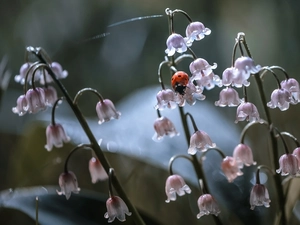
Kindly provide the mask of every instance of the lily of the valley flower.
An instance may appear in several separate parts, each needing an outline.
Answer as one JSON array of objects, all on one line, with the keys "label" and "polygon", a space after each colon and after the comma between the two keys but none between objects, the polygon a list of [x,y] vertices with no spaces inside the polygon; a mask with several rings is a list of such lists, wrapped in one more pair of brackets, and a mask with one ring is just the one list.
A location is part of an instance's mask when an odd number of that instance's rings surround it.
[{"label": "lily of the valley flower", "polygon": [[[21,67],[19,73],[21,74],[16,75],[14,79],[15,79],[16,82],[22,84],[22,86],[25,82],[26,75],[29,70],[29,69],[32,64],[33,63],[29,63],[28,62],[24,63]],[[32,74],[29,74],[27,80],[28,82],[32,82],[31,81]]]},{"label": "lily of the valley flower", "polygon": [[28,112],[33,114],[46,109],[47,105],[46,106],[45,94],[44,89],[39,87],[34,88],[36,89],[29,89],[26,93],[26,97],[28,105]]},{"label": "lily of the valley flower", "polygon": [[129,216],[133,213],[129,212],[128,208],[124,202],[120,197],[116,196],[111,196],[106,202],[107,211],[104,215],[105,218],[109,220],[107,221],[110,223],[114,221],[116,217],[119,221],[121,221],[122,222],[126,220],[125,215],[125,214]]},{"label": "lily of the valley flower", "polygon": [[59,177],[59,185],[61,189],[61,191],[57,191],[58,195],[65,195],[67,200],[68,199],[69,199],[71,195],[72,192],[76,194],[78,194],[80,190],[80,189],[78,186],[78,184],[77,179],[75,175],[72,171],[62,173]]},{"label": "lily of the valley flower", "polygon": [[269,203],[271,202],[269,198],[269,194],[267,189],[264,185],[260,184],[255,184],[252,189],[251,192],[250,196],[250,200],[251,210],[255,210],[253,209],[257,206],[264,206],[268,208],[270,205]]},{"label": "lily of the valley flower", "polygon": [[182,53],[186,51],[187,51],[187,47],[186,43],[184,39],[180,34],[174,33],[168,37],[168,38],[166,42],[167,48],[165,51],[165,52],[168,56],[172,56],[176,53],[174,52]]},{"label": "lily of the valley flower", "polygon": [[49,87],[44,88],[45,98],[46,105],[50,106],[54,106],[53,105],[57,99],[57,93],[55,88],[51,86],[47,86]]},{"label": "lily of the valley flower", "polygon": [[[57,79],[63,79],[67,77],[68,75],[68,71],[62,69],[62,67],[59,63],[55,62],[52,62],[50,66],[52,70],[56,76]],[[51,76],[49,75],[47,71],[42,71],[46,74],[40,74],[40,83],[44,85],[45,83],[49,83],[53,82],[53,80]]]},{"label": "lily of the valley flower", "polygon": [[25,95],[22,95],[18,97],[17,102],[17,106],[12,108],[13,113],[18,114],[20,116],[21,116],[25,115],[28,110],[28,103]]},{"label": "lily of the valley flower", "polygon": [[271,108],[275,108],[277,107],[282,111],[284,111],[288,109],[290,104],[292,100],[290,92],[285,89],[277,89],[273,91],[271,95],[271,101],[267,103],[267,106]]},{"label": "lily of the valley flower", "polygon": [[221,166],[222,170],[227,178],[228,182],[230,182],[230,183],[239,176],[243,175],[243,173],[240,169],[235,159],[232,157],[227,156],[227,157],[224,158],[222,163]]},{"label": "lily of the valley flower", "polygon": [[164,202],[168,203],[171,201],[175,201],[176,199],[176,192],[178,196],[182,196],[186,193],[190,194],[191,193],[191,189],[190,188],[185,182],[183,178],[179,175],[172,175],[167,178],[165,186],[165,191],[167,196],[167,200]]},{"label": "lily of the valley flower", "polygon": [[97,158],[93,157],[92,157],[89,162],[89,171],[91,176],[92,182],[93,183],[97,183],[95,182],[100,181],[108,179],[108,176],[101,163]]},{"label": "lily of the valley flower", "polygon": [[210,29],[205,27],[201,22],[196,21],[189,24],[186,29],[186,42],[188,46],[191,46],[194,40],[198,41],[204,38],[206,34],[207,35],[208,35],[212,32],[211,31]]},{"label": "lily of the valley flower", "polygon": [[198,86],[196,86],[191,82],[189,82],[186,87],[185,93],[183,97],[189,105],[194,105],[196,102],[196,100],[203,100],[207,97],[201,93],[204,91]]},{"label": "lily of the valley flower", "polygon": [[116,110],[114,105],[109,99],[106,99],[99,101],[96,106],[96,111],[99,119],[98,124],[103,124],[101,123],[109,121],[112,119],[117,119],[120,117],[121,113]]},{"label": "lily of the valley flower", "polygon": [[235,70],[234,71],[234,83],[236,87],[249,86],[250,84],[247,80],[250,76],[251,74],[255,74],[259,72],[261,70],[261,66],[259,65],[255,65],[255,64],[252,58],[243,56],[238,58],[237,58],[234,65]]},{"label": "lily of the valley flower", "polygon": [[190,71],[192,74],[191,81],[195,80],[198,86],[203,87],[204,87],[209,90],[213,88],[216,85],[220,87],[222,83],[219,76],[218,76],[213,73],[213,69],[217,69],[217,65],[215,62],[213,65],[209,65],[209,64],[205,59],[201,58],[198,58],[192,62],[189,67]]},{"label": "lily of the valley flower", "polygon": [[174,125],[168,118],[164,117],[159,117],[161,118],[157,118],[154,123],[154,128],[156,133],[154,135],[152,139],[155,141],[161,141],[165,135],[169,136],[170,137],[174,137],[175,135],[179,135],[179,134],[176,130]]},{"label": "lily of the valley flower", "polygon": [[292,154],[285,154],[280,157],[279,162],[280,168],[275,171],[278,173],[282,172],[281,173],[282,176],[286,176],[288,175],[295,176],[298,172],[299,174],[299,164],[298,160],[296,156]]},{"label": "lily of the valley flower", "polygon": [[203,152],[207,151],[208,148],[212,148],[216,147],[216,144],[212,142],[208,134],[203,131],[199,131],[199,130],[192,135],[190,139],[190,143],[188,151],[188,153],[192,155],[196,154],[197,150]]},{"label": "lily of the valley flower", "polygon": [[235,160],[239,168],[243,168],[244,164],[245,166],[256,165],[256,162],[253,161],[253,156],[251,148],[247,145],[245,144],[240,143],[242,144],[237,145],[234,150],[233,153],[233,157]]},{"label": "lily of the valley flower", "polygon": [[54,146],[58,148],[62,147],[63,146],[63,142],[65,142],[65,143],[70,141],[70,137],[67,136],[62,125],[56,123],[55,125],[51,124],[47,126],[46,133],[47,143],[45,146],[45,148],[49,151],[51,151],[53,147]]},{"label": "lily of the valley flower", "polygon": [[293,155],[295,155],[298,160],[298,165],[300,170],[300,147],[297,147],[295,150],[294,148]]},{"label": "lily of the valley flower", "polygon": [[199,220],[202,216],[206,215],[213,214],[217,217],[220,212],[220,210],[217,203],[213,197],[209,194],[204,194],[200,196],[197,202],[199,210],[199,214],[198,212],[197,217]]},{"label": "lily of the valley flower", "polygon": [[160,91],[159,91],[156,96],[157,100],[157,104],[155,107],[155,109],[163,110],[166,108],[172,109],[176,108],[178,100],[178,98],[175,93],[175,92],[170,89],[164,89]]},{"label": "lily of the valley flower", "polygon": [[242,102],[237,108],[236,119],[235,123],[240,122],[238,121],[243,121],[245,120],[251,122],[257,121],[261,121],[258,111],[256,107],[253,103],[247,102]]},{"label": "lily of the valley flower", "polygon": [[238,95],[238,92],[234,89],[230,87],[227,87],[221,91],[219,95],[219,98],[221,98],[217,101],[215,103],[216,106],[225,107],[225,106],[234,107],[240,104],[241,102],[241,100]]},{"label": "lily of the valley flower", "polygon": [[292,99],[291,103],[293,104],[297,104],[300,100],[300,90],[298,81],[293,78],[290,78],[285,80],[280,83],[282,88],[290,92]]}]

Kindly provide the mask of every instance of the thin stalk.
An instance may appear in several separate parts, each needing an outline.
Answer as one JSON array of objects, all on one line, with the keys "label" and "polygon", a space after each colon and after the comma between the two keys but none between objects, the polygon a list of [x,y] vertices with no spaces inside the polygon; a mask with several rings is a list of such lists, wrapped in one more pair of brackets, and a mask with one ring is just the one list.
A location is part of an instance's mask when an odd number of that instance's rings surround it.
[{"label": "thin stalk", "polygon": [[[77,105],[73,104],[73,101],[69,94],[67,90],[63,85],[56,77],[56,76],[52,70],[48,67],[46,69],[53,80],[61,91],[65,97],[72,110],[77,118],[81,126],[88,138],[91,144],[91,147],[102,164],[107,174],[109,174],[109,170],[111,167],[102,150],[92,132],[85,118]],[[126,204],[131,212],[132,212],[132,216],[134,221],[136,225],[145,225],[144,221],[143,220],[138,212],[127,196],[121,184],[117,178],[116,176],[113,176],[112,182],[115,189]],[[33,53],[37,56],[39,60],[44,63],[48,63],[47,62],[42,56],[39,52],[34,51]]]},{"label": "thin stalk", "polygon": [[[285,206],[285,198],[283,188],[281,184],[281,180],[280,176],[274,176],[275,183],[276,185],[276,189],[278,193],[279,205],[281,212],[281,222],[280,220],[281,225],[285,225],[287,223],[286,219]],[[263,108],[264,112],[266,116],[266,119],[269,125],[272,126],[272,121],[270,113],[267,107],[267,103],[263,88],[262,80],[260,78],[259,74],[255,74],[254,77],[257,85]],[[278,159],[279,159],[278,147],[275,135],[273,131],[269,131],[270,141],[270,150],[273,154],[273,162],[274,168],[279,168],[279,163]],[[250,58],[252,58],[250,51],[246,42],[245,35],[241,35],[242,41],[247,53]]]}]

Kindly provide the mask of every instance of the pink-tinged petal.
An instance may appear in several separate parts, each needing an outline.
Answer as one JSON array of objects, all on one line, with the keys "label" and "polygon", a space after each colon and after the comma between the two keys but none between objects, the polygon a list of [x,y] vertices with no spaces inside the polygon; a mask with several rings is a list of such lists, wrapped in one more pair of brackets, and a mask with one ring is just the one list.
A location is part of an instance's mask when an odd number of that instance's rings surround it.
[{"label": "pink-tinged petal", "polygon": [[297,147],[295,150],[294,148],[293,155],[295,155],[298,161],[298,165],[300,170],[300,147]]},{"label": "pink-tinged petal", "polygon": [[289,78],[281,82],[281,87],[286,90],[290,93],[292,98],[291,103],[293,104],[297,104],[300,100],[300,90],[298,81],[293,78]]},{"label": "pink-tinged petal", "polygon": [[102,165],[98,159],[94,157],[92,157],[89,162],[89,171],[91,176],[92,182],[92,183],[96,183],[96,182],[108,179],[108,176]]},{"label": "pink-tinged petal", "polygon": [[42,110],[45,110],[47,106],[46,107],[45,93],[43,89],[39,87],[36,87],[38,88],[28,90],[25,95],[28,105],[28,112],[31,113],[36,113]]},{"label": "pink-tinged petal", "polygon": [[119,221],[121,221],[122,222],[126,220],[125,215],[125,214],[129,216],[133,213],[129,212],[128,208],[124,202],[120,197],[116,196],[111,196],[106,202],[107,211],[104,215],[105,218],[108,219],[109,224],[110,223],[114,221],[116,217]]},{"label": "pink-tinged petal", "polygon": [[280,157],[279,162],[280,168],[275,171],[278,173],[282,172],[281,173],[282,176],[288,176],[286,175],[297,176],[295,175],[299,173],[299,164],[298,160],[296,156],[292,154],[285,154]]},{"label": "pink-tinged petal", "polygon": [[205,152],[208,148],[212,148],[216,147],[216,144],[212,142],[208,134],[203,131],[199,131],[199,130],[192,135],[190,139],[190,143],[188,151],[189,154],[193,155],[197,153],[197,151]]},{"label": "pink-tinged petal", "polygon": [[243,168],[244,164],[245,166],[256,165],[256,162],[253,161],[253,156],[252,151],[250,147],[244,144],[240,144],[236,146],[233,152],[233,157],[235,160],[239,168]]},{"label": "pink-tinged petal", "polygon": [[165,190],[167,196],[167,200],[164,202],[168,203],[171,201],[175,201],[176,199],[176,192],[178,196],[182,196],[186,194],[185,193],[189,194],[191,193],[191,189],[190,188],[185,182],[183,178],[179,175],[172,175],[168,177],[166,181]]},{"label": "pink-tinged petal", "polygon": [[246,120],[246,121],[253,122],[257,121],[260,122],[261,120],[257,109],[255,105],[249,102],[242,102],[237,108],[236,120],[235,123]]},{"label": "pink-tinged petal", "polygon": [[78,186],[78,184],[77,179],[75,175],[72,171],[62,173],[59,177],[59,185],[61,189],[61,191],[57,191],[58,194],[61,195],[65,195],[67,200],[70,198],[72,192],[76,194],[78,194],[80,190],[80,189]]},{"label": "pink-tinged petal", "polygon": [[209,194],[204,194],[200,196],[197,202],[199,210],[199,214],[198,212],[197,217],[199,220],[202,216],[206,215],[213,214],[217,217],[220,212],[220,210],[217,203],[213,197]]},{"label": "pink-tinged petal", "polygon": [[70,141],[70,137],[67,136],[62,125],[60,124],[54,124],[56,125],[49,124],[46,130],[47,145],[46,143],[45,148],[49,151],[51,151],[53,147],[54,146],[58,148],[62,147],[64,142],[66,143]]},{"label": "pink-tinged petal", "polygon": [[187,51],[187,47],[184,39],[180,34],[172,33],[168,38],[166,42],[167,48],[165,51],[166,54],[168,54],[168,56],[172,56],[176,53],[174,52],[182,53],[186,51]]},{"label": "pink-tinged petal", "polygon": [[215,104],[216,106],[225,107],[225,106],[234,107],[240,104],[241,103],[241,99],[240,99],[236,90],[230,87],[227,87],[221,91],[219,95],[219,101],[216,101]]},{"label": "pink-tinged petal", "polygon": [[45,101],[47,106],[53,106],[53,105],[58,98],[57,95],[56,89],[54,87],[50,86],[49,86],[45,88],[44,89],[45,97]]},{"label": "pink-tinged petal", "polygon": [[243,175],[243,173],[240,169],[237,163],[233,157],[230,157],[228,156],[224,158],[222,163],[221,166],[222,169],[224,173],[227,178],[228,182],[230,182],[230,183],[239,176]]},{"label": "pink-tinged petal", "polygon": [[28,110],[28,103],[25,95],[22,95],[18,97],[17,102],[17,106],[12,108],[13,113],[18,114],[20,116],[22,116],[26,114]]},{"label": "pink-tinged petal", "polygon": [[288,109],[291,102],[292,101],[290,92],[284,89],[277,89],[273,91],[271,95],[271,101],[267,103],[267,106],[271,108],[275,108],[277,107],[282,111],[284,111]]},{"label": "pink-tinged petal", "polygon": [[112,119],[118,119],[121,115],[121,113],[117,111],[114,105],[109,99],[104,99],[106,100],[100,101],[98,102],[96,106],[96,111],[99,119],[98,123],[101,124],[104,122],[110,121]]},{"label": "pink-tinged petal", "polygon": [[155,141],[161,141],[165,135],[170,137],[171,138],[177,135],[178,137],[179,133],[176,130],[174,125],[168,118],[164,117],[159,117],[161,118],[157,118],[154,123],[154,128],[156,133],[154,135],[152,139]]},{"label": "pink-tinged petal", "polygon": [[260,184],[255,184],[257,185],[254,185],[251,191],[250,198],[251,211],[252,209],[253,211],[256,206],[263,206],[267,207],[271,206],[268,204],[272,201],[269,198],[269,194],[267,189],[264,185]]},{"label": "pink-tinged petal", "polygon": [[194,40],[198,41],[204,38],[206,34],[207,35],[208,35],[212,32],[211,31],[210,29],[205,27],[202,22],[194,21],[196,22],[192,22],[187,26],[186,31],[186,41],[188,46],[191,46]]},{"label": "pink-tinged petal", "polygon": [[159,91],[156,96],[157,100],[157,106],[156,104],[155,109],[164,110],[166,108],[172,109],[176,108],[177,104],[177,100],[178,100],[176,96],[175,92],[170,89],[165,89],[160,91]]}]

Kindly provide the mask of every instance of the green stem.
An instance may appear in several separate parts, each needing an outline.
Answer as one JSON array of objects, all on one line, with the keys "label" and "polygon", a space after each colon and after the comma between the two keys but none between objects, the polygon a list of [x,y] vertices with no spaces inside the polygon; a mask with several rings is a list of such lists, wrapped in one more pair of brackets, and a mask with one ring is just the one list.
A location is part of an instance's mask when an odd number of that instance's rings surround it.
[{"label": "green stem", "polygon": [[[78,121],[86,134],[91,144],[91,147],[94,151],[97,157],[102,164],[107,174],[109,174],[109,171],[111,167],[102,150],[92,132],[86,120],[77,105],[73,104],[73,101],[68,92],[61,82],[56,78],[56,76],[52,70],[48,67],[46,69],[65,97],[67,101],[78,120]],[[134,220],[136,225],[145,225],[144,221],[143,220],[138,212],[127,196],[121,184],[117,178],[116,176],[113,176],[112,182],[115,189],[126,204],[132,213],[133,220]],[[31,53],[34,53],[43,63],[47,63],[47,62],[42,56],[39,51],[35,51]]]}]

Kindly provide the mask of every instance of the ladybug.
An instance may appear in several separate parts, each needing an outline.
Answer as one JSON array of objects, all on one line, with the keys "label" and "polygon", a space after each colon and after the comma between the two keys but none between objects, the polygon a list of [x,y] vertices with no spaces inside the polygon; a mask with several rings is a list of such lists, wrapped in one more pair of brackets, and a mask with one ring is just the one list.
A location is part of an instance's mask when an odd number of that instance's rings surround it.
[{"label": "ladybug", "polygon": [[178,71],[172,76],[171,80],[171,84],[174,91],[179,93],[179,94],[183,95],[185,94],[185,90],[187,85],[189,81],[189,77],[188,74],[182,71]]}]

